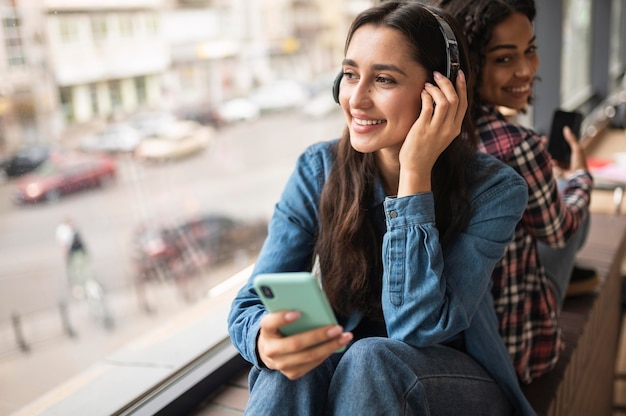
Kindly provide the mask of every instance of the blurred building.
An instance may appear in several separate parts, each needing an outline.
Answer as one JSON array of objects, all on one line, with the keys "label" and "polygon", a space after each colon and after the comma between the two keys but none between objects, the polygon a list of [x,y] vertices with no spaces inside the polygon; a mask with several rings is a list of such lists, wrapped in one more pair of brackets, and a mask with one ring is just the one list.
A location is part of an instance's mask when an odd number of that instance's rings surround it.
[{"label": "blurred building", "polygon": [[170,51],[161,31],[162,19],[159,0],[82,1],[74,0],[44,0],[44,15],[49,65],[58,91],[59,108],[63,123],[83,123],[100,118],[111,118],[134,111],[138,107],[158,103],[162,94],[161,77],[170,65]]},{"label": "blurred building", "polygon": [[207,112],[225,100],[245,95],[258,86],[280,79],[309,80],[338,68],[343,52],[343,44],[349,23],[357,13],[373,2],[366,0],[0,0],[0,12],[3,22],[0,38],[0,155],[27,143],[60,141],[67,131],[125,116],[143,108],[163,108],[178,112],[185,111]]},{"label": "blurred building", "polygon": [[7,149],[14,148],[23,142],[30,143],[42,141],[42,133],[52,120],[55,106],[55,88],[50,76],[46,54],[44,33],[42,22],[34,8],[24,7],[15,0],[0,0],[0,15],[2,22],[0,33],[0,154]]}]

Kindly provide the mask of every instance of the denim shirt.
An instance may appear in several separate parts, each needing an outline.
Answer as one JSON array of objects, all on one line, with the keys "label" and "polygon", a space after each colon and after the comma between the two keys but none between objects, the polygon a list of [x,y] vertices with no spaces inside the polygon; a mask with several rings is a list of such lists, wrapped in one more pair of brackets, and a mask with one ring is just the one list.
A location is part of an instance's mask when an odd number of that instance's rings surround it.
[{"label": "denim shirt", "polygon": [[[377,228],[381,233],[383,268],[381,301],[387,336],[416,347],[421,347],[450,342],[459,336],[463,337],[466,352],[484,366],[515,405],[519,414],[535,414],[520,389],[509,355],[498,333],[498,323],[490,291],[492,269],[502,255],[526,206],[527,198],[527,183],[513,170],[491,156],[478,152],[468,169],[472,215],[467,226],[443,251],[439,242],[439,234],[435,224],[435,211],[433,193],[429,192],[397,198],[386,196],[381,181],[376,184],[375,204],[382,211]],[[262,368],[255,350],[261,319],[266,311],[252,285],[255,275],[262,273],[310,270],[313,259],[313,250],[318,223],[318,204],[322,188],[332,167],[331,147],[336,140],[311,145],[299,158],[295,170],[288,181],[268,226],[268,235],[249,280],[234,299],[228,319],[228,327],[232,342],[244,359]],[[354,311],[350,316],[339,319],[347,332],[355,329],[364,316]]]}]

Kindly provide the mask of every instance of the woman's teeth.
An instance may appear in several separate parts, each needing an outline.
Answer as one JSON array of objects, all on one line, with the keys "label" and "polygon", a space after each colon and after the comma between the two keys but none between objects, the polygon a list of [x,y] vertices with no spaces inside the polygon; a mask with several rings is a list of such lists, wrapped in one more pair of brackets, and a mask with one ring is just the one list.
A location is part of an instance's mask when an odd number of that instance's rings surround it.
[{"label": "woman's teeth", "polygon": [[361,125],[375,125],[384,123],[387,120],[366,120],[355,118],[354,120],[356,124]]}]

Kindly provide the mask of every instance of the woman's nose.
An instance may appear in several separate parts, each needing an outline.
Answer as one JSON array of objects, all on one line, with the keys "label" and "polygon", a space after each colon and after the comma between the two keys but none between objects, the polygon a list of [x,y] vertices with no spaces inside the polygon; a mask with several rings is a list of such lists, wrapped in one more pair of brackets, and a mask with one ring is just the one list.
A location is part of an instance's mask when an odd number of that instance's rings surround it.
[{"label": "woman's nose", "polygon": [[535,65],[533,61],[529,59],[522,59],[516,69],[515,74],[518,77],[530,77],[534,76],[535,70]]},{"label": "woman's nose", "polygon": [[361,79],[354,87],[351,92],[350,100],[349,101],[351,106],[357,108],[361,108],[367,106],[371,104],[371,88],[368,84]]}]

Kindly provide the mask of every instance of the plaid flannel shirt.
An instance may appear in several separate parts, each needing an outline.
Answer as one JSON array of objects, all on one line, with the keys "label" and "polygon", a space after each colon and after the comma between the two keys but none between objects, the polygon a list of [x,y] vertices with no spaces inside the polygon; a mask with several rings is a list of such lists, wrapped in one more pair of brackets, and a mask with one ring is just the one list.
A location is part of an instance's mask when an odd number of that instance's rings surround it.
[{"label": "plaid flannel shirt", "polygon": [[494,107],[483,106],[481,116],[477,121],[480,149],[500,159],[515,169],[528,183],[529,198],[525,213],[517,226],[514,238],[505,250],[503,258],[496,266],[492,275],[495,306],[500,322],[500,333],[513,360],[519,379],[526,384],[553,368],[564,345],[558,323],[559,308],[552,284],[548,278],[538,256],[537,241],[541,241],[554,247],[562,247],[588,213],[588,209],[593,180],[589,173],[581,170],[571,176],[565,189],[559,194],[549,155],[540,137],[532,130],[509,123]]}]

